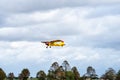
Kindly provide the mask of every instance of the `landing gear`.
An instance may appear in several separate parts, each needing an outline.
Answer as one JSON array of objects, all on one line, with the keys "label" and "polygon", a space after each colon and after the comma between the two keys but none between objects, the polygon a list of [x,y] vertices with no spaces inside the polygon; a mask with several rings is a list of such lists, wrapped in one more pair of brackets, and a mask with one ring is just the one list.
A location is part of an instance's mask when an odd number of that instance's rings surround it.
[{"label": "landing gear", "polygon": [[[50,46],[49,46],[50,49],[52,47]],[[47,45],[46,48],[48,48],[48,47]]]}]

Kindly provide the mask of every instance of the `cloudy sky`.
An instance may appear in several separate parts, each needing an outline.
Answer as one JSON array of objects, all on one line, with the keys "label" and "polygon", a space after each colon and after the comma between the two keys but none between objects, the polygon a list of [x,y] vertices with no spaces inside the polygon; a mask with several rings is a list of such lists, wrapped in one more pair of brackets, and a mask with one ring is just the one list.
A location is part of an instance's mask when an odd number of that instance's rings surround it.
[{"label": "cloudy sky", "polygon": [[[43,70],[47,72],[47,71],[50,67],[52,63],[56,61],[61,65],[64,60],[68,61],[71,67],[76,66],[82,76],[85,72],[86,74],[86,68],[89,66],[93,66],[91,67],[95,68],[97,74],[100,75],[104,73],[107,69],[111,67],[116,70],[116,71],[120,69],[120,35],[119,37],[120,31],[120,0],[64,0],[0,0],[0,66],[6,73],[7,74],[10,72],[14,72],[16,77],[20,73],[23,68],[27,68],[31,71],[31,76],[35,76],[38,70]],[[44,44],[41,43],[41,41],[53,40],[55,39],[59,39],[64,40],[66,44],[63,48],[59,47],[53,47],[49,49],[46,49]]]}]

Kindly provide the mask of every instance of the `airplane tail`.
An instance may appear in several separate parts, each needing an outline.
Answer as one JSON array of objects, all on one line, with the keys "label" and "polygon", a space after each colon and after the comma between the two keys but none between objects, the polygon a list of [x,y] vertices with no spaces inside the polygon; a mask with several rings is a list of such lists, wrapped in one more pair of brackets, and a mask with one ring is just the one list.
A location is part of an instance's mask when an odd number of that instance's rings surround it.
[{"label": "airplane tail", "polygon": [[41,41],[41,43],[45,43],[47,42]]}]

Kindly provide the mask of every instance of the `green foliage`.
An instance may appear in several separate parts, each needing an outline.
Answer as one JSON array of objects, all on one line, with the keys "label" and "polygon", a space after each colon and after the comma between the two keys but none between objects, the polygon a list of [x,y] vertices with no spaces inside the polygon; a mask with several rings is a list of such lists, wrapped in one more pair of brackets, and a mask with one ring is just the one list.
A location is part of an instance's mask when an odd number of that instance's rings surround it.
[{"label": "green foliage", "polygon": [[[0,68],[0,80],[47,80],[45,79],[50,80],[84,80],[89,79],[94,80],[98,80],[98,76],[96,74],[95,69],[90,66],[87,68],[87,72],[84,76],[83,74],[83,77],[80,77],[80,75],[76,67],[73,67],[71,70],[69,63],[66,61],[64,61],[62,65],[64,66],[58,66],[60,65],[56,62],[54,62],[50,68],[50,70],[48,70],[48,74],[46,75],[44,71],[40,70],[38,73],[37,71],[36,78],[30,77],[32,78],[29,78],[30,74],[29,70],[26,68],[22,70],[18,77],[14,77],[14,74],[13,73],[9,73],[7,78],[6,79],[6,75],[4,71]],[[120,69],[117,73],[117,75],[114,69],[110,68],[104,73],[106,74],[102,75],[101,79],[108,80],[120,80]]]},{"label": "green foliage", "polygon": [[37,76],[38,80],[45,80],[46,79],[46,75],[44,71],[40,70],[41,71],[37,72],[36,78]]},{"label": "green foliage", "polygon": [[120,69],[117,73],[116,78],[116,80],[120,80]]},{"label": "green foliage", "polygon": [[84,77],[80,77],[79,80],[84,80]]},{"label": "green foliage", "polygon": [[9,73],[8,75],[8,79],[11,80],[15,79],[14,78],[14,73]]},{"label": "green foliage", "polygon": [[24,77],[29,77],[30,75],[30,73],[28,69],[26,68],[21,71],[23,72],[21,72]]},{"label": "green foliage", "polygon": [[72,71],[74,75],[74,79],[76,80],[79,80],[80,79],[80,75],[76,67],[74,67],[73,66]]},{"label": "green foliage", "polygon": [[116,76],[116,73],[114,69],[110,68],[109,68],[104,75],[102,75],[103,80],[104,79],[115,80]]},{"label": "green foliage", "polygon": [[20,75],[22,79],[23,77],[23,80],[27,80],[27,79],[30,75],[30,73],[28,69],[26,68],[22,70],[21,74]]},{"label": "green foliage", "polygon": [[48,78],[51,80],[53,77],[53,72],[52,72],[49,70],[47,77]]},{"label": "green foliage", "polygon": [[74,80],[74,75],[72,71],[67,71],[65,72],[66,78],[66,80]]},{"label": "green foliage", "polygon": [[4,80],[6,77],[6,75],[4,71],[0,68],[0,80]]},{"label": "green foliage", "polygon": [[92,66],[88,66],[87,71],[86,69],[87,73],[83,75],[84,78],[97,79],[98,77],[98,76],[95,71],[95,70]]}]

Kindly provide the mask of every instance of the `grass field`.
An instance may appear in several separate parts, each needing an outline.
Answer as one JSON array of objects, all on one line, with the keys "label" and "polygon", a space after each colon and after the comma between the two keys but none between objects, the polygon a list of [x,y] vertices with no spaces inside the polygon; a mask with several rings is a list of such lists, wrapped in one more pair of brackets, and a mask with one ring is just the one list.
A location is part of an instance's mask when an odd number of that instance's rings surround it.
[{"label": "grass field", "polygon": [[[39,80],[36,78],[29,78],[26,80]],[[10,80],[8,79],[3,79],[6,80]],[[18,79],[13,79],[16,80],[20,80]]]}]

